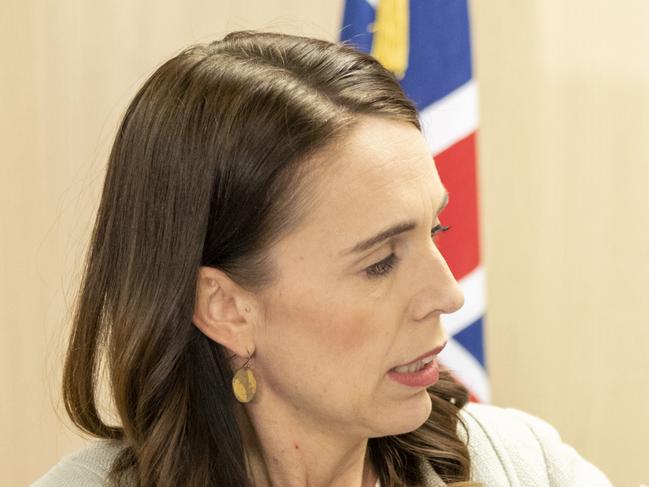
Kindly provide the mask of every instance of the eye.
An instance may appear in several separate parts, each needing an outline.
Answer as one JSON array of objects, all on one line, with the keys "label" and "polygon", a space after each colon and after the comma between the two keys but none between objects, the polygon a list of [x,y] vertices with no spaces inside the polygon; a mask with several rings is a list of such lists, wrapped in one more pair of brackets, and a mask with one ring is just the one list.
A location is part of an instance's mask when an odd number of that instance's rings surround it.
[{"label": "eye", "polygon": [[[399,261],[401,259],[392,252],[389,256],[377,263],[365,269],[367,277],[371,279],[378,277],[387,275],[395,266]],[[438,233],[444,232],[450,229],[452,227],[439,224],[431,229],[431,236],[434,240]]]},{"label": "eye", "polygon": [[444,226],[440,224],[437,225],[431,229],[431,236],[435,241],[435,237],[440,233],[445,232],[451,228],[451,226]]},{"label": "eye", "polygon": [[400,259],[393,253],[381,261],[365,269],[368,278],[374,278],[382,276],[388,274],[392,269],[396,263]]}]

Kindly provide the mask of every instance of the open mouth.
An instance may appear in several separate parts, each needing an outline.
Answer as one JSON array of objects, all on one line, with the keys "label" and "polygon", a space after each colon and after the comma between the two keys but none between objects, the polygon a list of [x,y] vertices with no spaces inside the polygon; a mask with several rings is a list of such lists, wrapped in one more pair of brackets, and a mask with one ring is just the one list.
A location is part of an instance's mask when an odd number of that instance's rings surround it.
[{"label": "open mouth", "polygon": [[411,373],[419,371],[423,369],[426,365],[430,363],[435,359],[435,355],[429,355],[429,356],[419,360],[413,363],[406,365],[398,366],[389,370],[399,373]]}]

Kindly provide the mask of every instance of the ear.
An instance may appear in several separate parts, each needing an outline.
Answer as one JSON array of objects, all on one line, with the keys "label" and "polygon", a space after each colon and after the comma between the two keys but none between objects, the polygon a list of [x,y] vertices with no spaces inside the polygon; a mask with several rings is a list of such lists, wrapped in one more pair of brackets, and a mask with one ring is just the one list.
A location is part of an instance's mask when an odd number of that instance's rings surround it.
[{"label": "ear", "polygon": [[248,354],[253,354],[255,349],[253,326],[253,304],[248,294],[221,270],[205,266],[200,266],[198,274],[196,296],[192,321],[206,336],[225,347],[240,357],[248,357]]}]

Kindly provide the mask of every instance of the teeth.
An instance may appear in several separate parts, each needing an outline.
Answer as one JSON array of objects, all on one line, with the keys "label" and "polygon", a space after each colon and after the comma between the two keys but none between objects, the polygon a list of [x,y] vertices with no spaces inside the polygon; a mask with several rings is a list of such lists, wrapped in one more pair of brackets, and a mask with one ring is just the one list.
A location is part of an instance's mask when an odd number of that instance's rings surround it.
[{"label": "teeth", "polygon": [[399,373],[410,373],[415,372],[422,369],[426,365],[430,363],[434,360],[434,356],[430,356],[409,365],[400,366],[393,369]]}]

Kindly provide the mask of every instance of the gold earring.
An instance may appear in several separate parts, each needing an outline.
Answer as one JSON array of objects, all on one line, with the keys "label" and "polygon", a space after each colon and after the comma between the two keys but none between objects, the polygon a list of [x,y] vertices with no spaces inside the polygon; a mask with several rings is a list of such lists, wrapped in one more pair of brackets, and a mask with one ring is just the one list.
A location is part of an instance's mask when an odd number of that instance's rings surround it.
[{"label": "gold earring", "polygon": [[235,373],[232,380],[232,389],[237,400],[242,403],[250,402],[253,398],[256,392],[256,379],[253,372],[250,368],[249,363],[252,357],[248,351],[248,358],[246,361]]}]

